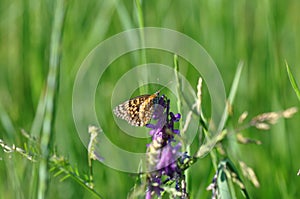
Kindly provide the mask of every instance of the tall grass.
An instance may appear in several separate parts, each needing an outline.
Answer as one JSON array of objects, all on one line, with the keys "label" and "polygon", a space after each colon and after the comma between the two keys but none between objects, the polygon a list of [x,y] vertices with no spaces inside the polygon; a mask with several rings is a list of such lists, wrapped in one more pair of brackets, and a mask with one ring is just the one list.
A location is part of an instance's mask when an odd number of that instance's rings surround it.
[{"label": "tall grass", "polygon": [[[240,1],[236,2],[220,1],[117,1],[68,1],[68,7],[62,28],[55,33],[62,34],[63,39],[59,42],[53,38],[53,29],[60,12],[54,1],[15,1],[3,0],[0,5],[0,138],[10,146],[15,145],[27,150],[39,153],[47,160],[47,154],[44,150],[38,151],[39,147],[45,147],[67,158],[69,163],[78,169],[78,173],[88,173],[87,153],[76,132],[72,116],[72,88],[77,70],[89,51],[99,43],[108,37],[130,28],[153,26],[170,28],[184,33],[198,41],[205,48],[215,61],[223,77],[228,95],[239,61],[244,60],[244,66],[236,92],[233,108],[233,115],[229,117],[228,127],[234,128],[239,117],[244,111],[248,111],[250,117],[266,112],[282,110],[292,106],[299,106],[299,102],[291,85],[286,70],[285,59],[289,65],[295,80],[299,85],[300,41],[300,15],[298,11],[300,2],[295,0],[279,1]],[[228,142],[227,148],[234,160],[242,159],[256,171],[261,187],[256,188],[246,181],[247,190],[252,198],[299,198],[299,176],[296,175],[300,164],[298,156],[300,137],[298,132],[300,116],[296,114],[291,120],[282,119],[268,131],[263,133],[255,128],[244,130],[247,136],[261,140],[261,146],[247,145],[239,145]],[[45,185],[48,191],[41,193],[41,198],[90,198],[95,196],[74,180],[68,179],[61,182],[46,170],[46,162],[40,162],[43,167],[15,153],[7,153],[0,151],[0,198],[36,198],[38,190],[37,185],[45,180],[39,179],[41,172],[50,177],[49,184]],[[135,177],[127,173],[119,172],[109,168],[97,162],[93,162],[94,184],[97,191],[105,198],[125,198],[135,182]],[[189,173],[189,184],[191,196],[195,198],[209,198],[211,193],[206,190],[215,172],[208,156],[191,166]],[[51,135],[51,144],[43,138],[47,130],[41,130],[48,112],[40,111],[48,105],[40,102],[47,99],[47,77],[55,65],[60,65],[60,77],[55,81],[59,83],[58,88],[53,90],[51,100],[56,110],[56,115],[49,124]],[[131,68],[130,61],[123,59],[117,67],[110,67],[99,85],[103,85],[102,96],[110,96],[113,85],[122,74]],[[186,76],[195,89],[199,76],[191,67],[179,67],[180,72]],[[126,137],[114,137],[115,124],[108,118],[105,128],[112,129],[109,136],[117,142],[123,142]],[[209,96],[204,87],[202,95],[202,106],[209,106]],[[54,57],[61,55],[61,63],[50,62]],[[111,111],[100,112],[107,118],[111,116]],[[21,128],[32,137],[27,138],[21,133]],[[61,41],[60,53],[54,51]],[[32,143],[42,143],[38,147]],[[196,150],[195,146],[191,146],[191,150]],[[145,143],[136,145],[142,147]]]}]

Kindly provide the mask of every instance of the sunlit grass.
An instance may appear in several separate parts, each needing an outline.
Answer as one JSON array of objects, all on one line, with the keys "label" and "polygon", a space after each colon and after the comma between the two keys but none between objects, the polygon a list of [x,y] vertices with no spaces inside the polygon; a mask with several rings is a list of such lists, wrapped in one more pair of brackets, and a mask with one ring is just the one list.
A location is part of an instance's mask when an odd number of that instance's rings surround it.
[{"label": "sunlit grass", "polygon": [[[242,1],[238,2],[216,1],[197,1],[193,2],[179,1],[89,1],[69,1],[63,28],[59,85],[59,89],[54,91],[57,96],[55,101],[56,115],[53,125],[53,137],[51,149],[66,158],[81,173],[88,173],[87,151],[79,139],[72,119],[72,90],[76,73],[81,63],[92,48],[108,37],[130,28],[153,26],[170,28],[184,33],[196,40],[206,49],[218,66],[224,80],[228,96],[234,78],[237,65],[243,59],[244,65],[238,85],[234,85],[236,90],[234,103],[232,105],[233,114],[229,119],[228,126],[233,128],[237,125],[238,117],[246,110],[251,118],[263,112],[275,112],[299,105],[299,101],[288,79],[293,75],[294,85],[299,85],[300,64],[299,49],[300,22],[298,10],[300,2],[291,0],[279,2]],[[39,142],[43,115],[43,104],[49,67],[49,59],[51,59],[51,34],[56,11],[56,1],[11,1],[3,0],[0,4],[0,138],[9,146],[13,145],[30,150],[31,140],[21,135],[22,128]],[[246,182],[248,193],[254,198],[295,198],[300,184],[297,175],[300,163],[298,156],[300,137],[298,133],[300,116],[296,114],[291,120],[281,119],[271,130],[260,134],[260,130],[253,128],[245,130],[247,137],[261,140],[262,145],[226,145],[234,161],[243,156],[243,161],[255,170],[261,186],[259,189]],[[0,198],[35,198],[37,191],[39,165],[15,153],[0,152],[0,174],[2,181],[0,188]],[[135,176],[113,170],[98,162],[94,162],[94,185],[99,193],[105,198],[125,198],[134,184]],[[206,190],[215,172],[208,155],[192,166],[189,172],[189,186],[192,197],[209,198],[211,193]],[[61,182],[50,174],[50,184],[47,194],[48,198],[90,198],[95,196],[70,178]],[[99,85],[104,96],[110,96],[113,85],[123,73],[132,68],[132,59],[123,59],[114,67],[109,68]],[[196,90],[199,75],[187,64],[180,67],[180,72],[185,75]],[[105,110],[102,114],[108,129],[114,128],[111,110]],[[209,106],[209,94],[204,86],[202,96],[202,107]],[[290,67],[289,77],[285,65]],[[196,146],[191,146],[191,151],[197,150]],[[121,142],[123,137],[113,138]],[[172,63],[172,58],[165,62]],[[114,132],[110,132],[112,138]],[[141,143],[141,147],[146,145]]]}]

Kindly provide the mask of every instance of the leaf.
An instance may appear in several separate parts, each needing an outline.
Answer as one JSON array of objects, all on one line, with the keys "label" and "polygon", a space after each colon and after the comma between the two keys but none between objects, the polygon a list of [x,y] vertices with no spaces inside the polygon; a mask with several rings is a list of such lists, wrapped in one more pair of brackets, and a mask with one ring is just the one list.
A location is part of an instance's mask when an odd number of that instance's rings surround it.
[{"label": "leaf", "polygon": [[293,75],[292,74],[288,65],[287,61],[285,61],[286,65],[287,72],[290,80],[290,82],[297,96],[299,101],[300,101],[300,91],[298,86],[295,80]]},{"label": "leaf", "polygon": [[54,175],[54,177],[56,177],[65,172],[62,170],[58,170]]},{"label": "leaf", "polygon": [[244,63],[241,61],[240,61],[237,68],[234,78],[230,91],[228,99],[230,104],[233,104],[234,100],[237,90],[243,67]]},{"label": "leaf", "polygon": [[219,123],[225,122],[227,120],[228,116],[228,110],[230,110],[230,106],[233,104],[234,100],[237,90],[243,67],[244,63],[241,61],[240,61],[236,70],[236,71],[233,82],[231,86],[231,88],[229,94],[228,101],[227,105],[226,110],[223,115],[222,117],[222,121]]},{"label": "leaf", "polygon": [[220,198],[225,199],[230,199],[232,198],[230,192],[228,184],[228,179],[225,172],[222,170],[221,170],[218,176],[217,183],[218,184],[219,194]]},{"label": "leaf", "polygon": [[218,188],[220,195],[222,199],[232,198],[236,198],[236,193],[234,188],[233,183],[237,185],[245,198],[249,198],[248,192],[245,188],[244,183],[243,183],[237,170],[233,163],[228,159],[227,159],[220,162],[218,168],[218,173],[219,173],[217,181],[218,183]]},{"label": "leaf", "polygon": [[68,178],[72,176],[70,175],[66,175],[60,179],[60,182],[62,182]]}]

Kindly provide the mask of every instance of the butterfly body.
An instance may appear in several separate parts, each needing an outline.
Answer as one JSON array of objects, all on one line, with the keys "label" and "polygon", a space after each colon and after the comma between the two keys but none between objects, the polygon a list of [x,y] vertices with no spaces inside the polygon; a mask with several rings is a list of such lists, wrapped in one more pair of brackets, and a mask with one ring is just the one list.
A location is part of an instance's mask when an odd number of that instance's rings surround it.
[{"label": "butterfly body", "polygon": [[114,108],[113,113],[118,117],[127,121],[130,125],[135,126],[144,126],[149,123],[152,117],[154,110],[154,106],[157,102],[159,97],[159,92],[157,92],[151,95],[144,95],[138,96],[128,100]]}]

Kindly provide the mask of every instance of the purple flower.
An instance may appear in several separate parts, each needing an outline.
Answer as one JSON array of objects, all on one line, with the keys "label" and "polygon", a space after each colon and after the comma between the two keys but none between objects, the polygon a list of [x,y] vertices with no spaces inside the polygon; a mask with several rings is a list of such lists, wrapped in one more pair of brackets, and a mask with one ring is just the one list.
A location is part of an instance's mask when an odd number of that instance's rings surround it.
[{"label": "purple flower", "polygon": [[146,197],[144,198],[149,199],[153,198],[152,197],[152,195],[157,194],[155,195],[160,196],[162,191],[164,190],[160,187],[161,183],[161,178],[157,176],[154,176],[154,177],[150,179],[152,180],[151,183],[148,183],[147,191],[146,192]]},{"label": "purple flower", "polygon": [[[165,190],[161,187],[171,180],[176,181],[176,190],[180,189],[177,186],[178,185],[177,180],[183,178],[183,173],[179,166],[177,160],[182,154],[180,150],[181,148],[181,143],[176,143],[175,137],[180,135],[180,131],[174,128],[175,122],[179,122],[181,115],[179,114],[175,114],[169,111],[169,107],[170,101],[163,96],[159,98],[158,102],[155,106],[155,110],[153,114],[153,119],[157,120],[156,124],[148,124],[147,127],[151,129],[149,133],[152,137],[152,142],[147,145],[149,155],[148,160],[149,168],[151,168],[151,172],[147,176],[147,182],[148,184],[146,194],[146,199],[150,199],[152,195],[157,194],[155,195],[160,196],[162,191]],[[167,180],[162,181],[162,178]]]},{"label": "purple flower", "polygon": [[172,146],[171,143],[169,143],[162,149],[161,153],[161,157],[156,166],[157,169],[162,169],[161,173],[170,177],[173,177],[174,173],[177,172],[177,158],[180,154],[179,151],[181,147],[181,145],[179,142],[176,146]]}]

